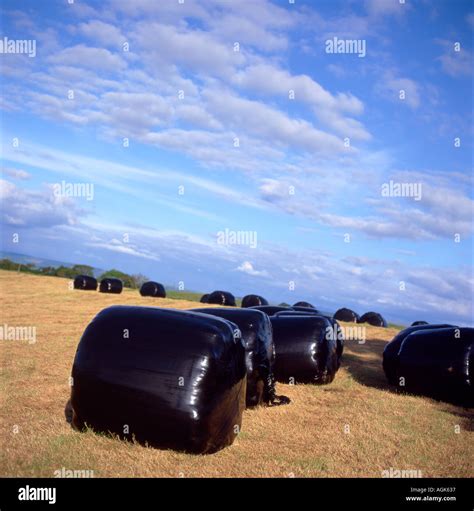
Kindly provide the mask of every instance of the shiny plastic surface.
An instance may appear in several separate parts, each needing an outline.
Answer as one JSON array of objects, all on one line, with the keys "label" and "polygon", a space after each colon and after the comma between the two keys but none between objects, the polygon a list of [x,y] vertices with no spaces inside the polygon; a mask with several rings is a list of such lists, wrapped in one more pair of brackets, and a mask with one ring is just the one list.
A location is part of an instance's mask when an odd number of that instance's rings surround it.
[{"label": "shiny plastic surface", "polygon": [[87,290],[97,290],[98,285],[97,280],[93,277],[86,275],[79,275],[75,277],[73,284],[74,289]]},{"label": "shiny plastic surface", "polygon": [[163,285],[157,282],[151,281],[143,283],[140,289],[140,295],[142,296],[159,297],[164,298],[166,297],[166,293],[165,289]]},{"label": "shiny plastic surface", "polygon": [[222,291],[217,290],[209,294],[208,298],[206,303],[212,304],[216,304],[226,306],[236,306],[235,298],[230,292]]},{"label": "shiny plastic surface", "polygon": [[80,428],[86,423],[100,431],[111,431],[123,437],[136,439],[157,447],[178,449],[196,453],[212,453],[232,443],[241,425],[242,413],[245,407],[246,377],[245,350],[236,325],[217,317],[186,311],[148,307],[115,306],[102,310],[87,327],[80,341],[72,369],[73,383],[71,396],[74,426]]},{"label": "shiny plastic surface", "polygon": [[123,289],[123,284],[120,279],[112,278],[105,278],[100,281],[99,291],[102,293],[107,293],[120,294]]},{"label": "shiny plastic surface", "polygon": [[346,308],[341,308],[336,311],[334,315],[334,319],[347,322],[352,322],[356,323],[360,321],[360,317],[357,313],[350,309]]},{"label": "shiny plastic surface", "polygon": [[247,308],[255,306],[268,305],[268,301],[266,299],[259,295],[250,294],[243,297],[241,304],[242,309],[243,308]]},{"label": "shiny plastic surface", "polygon": [[455,402],[462,402],[469,406],[474,406],[474,366],[474,328],[467,328],[453,327],[451,328],[425,329],[416,331],[408,335],[402,343],[399,353],[399,363],[397,369],[397,376],[398,382],[403,377],[404,388],[411,392],[415,392]]},{"label": "shiny plastic surface", "polygon": [[311,303],[304,301],[300,301],[293,304],[293,308],[298,307],[311,308],[315,309],[315,308]]},{"label": "shiny plastic surface", "polygon": [[271,401],[275,393],[272,371],[275,357],[275,352],[272,333],[272,329],[269,317],[261,311],[249,309],[219,308],[200,308],[193,311],[220,317],[235,323],[241,331],[242,339],[246,352],[247,381],[246,406],[250,407]]},{"label": "shiny plastic surface", "polygon": [[293,310],[293,309],[289,307],[277,306],[267,305],[264,305],[260,306],[253,306],[249,308],[259,310],[266,313],[267,315],[272,316],[278,312],[283,311],[289,311]]},{"label": "shiny plastic surface", "polygon": [[358,322],[359,323],[367,323],[373,326],[383,327],[387,327],[387,323],[386,321],[382,316],[382,315],[376,312],[367,312],[361,316]]},{"label": "shiny plastic surface", "polygon": [[326,384],[332,382],[338,367],[338,360],[336,340],[333,335],[328,335],[328,331],[332,331],[332,324],[328,319],[320,316],[299,316],[284,315],[271,317],[276,355],[274,370],[275,378],[279,381],[286,383],[307,383]]},{"label": "shiny plastic surface", "polygon": [[398,385],[397,378],[398,356],[402,343],[409,334],[421,330],[427,330],[450,327],[454,325],[444,324],[436,324],[434,325],[421,325],[409,327],[401,331],[385,346],[383,354],[383,363],[382,363],[385,374],[389,382],[394,385]]}]

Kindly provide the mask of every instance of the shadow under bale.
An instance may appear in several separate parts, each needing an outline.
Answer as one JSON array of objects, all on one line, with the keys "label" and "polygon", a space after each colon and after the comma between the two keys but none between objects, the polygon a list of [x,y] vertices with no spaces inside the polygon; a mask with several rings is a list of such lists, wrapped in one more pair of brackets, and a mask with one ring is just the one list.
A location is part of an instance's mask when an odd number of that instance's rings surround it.
[{"label": "shadow under bale", "polygon": [[360,317],[357,313],[350,309],[346,308],[341,308],[336,311],[334,315],[334,319],[347,322],[352,322],[356,323],[360,322]]},{"label": "shadow under bale", "polygon": [[116,278],[105,278],[101,280],[99,290],[102,293],[107,293],[120,294],[123,289],[123,284],[121,280]]},{"label": "shadow under bale", "polygon": [[243,343],[246,351],[247,382],[246,399],[246,407],[253,407],[263,403],[271,404],[277,401],[275,393],[275,383],[273,375],[273,366],[275,358],[275,351],[272,333],[272,328],[269,317],[261,311],[248,309],[199,308],[192,311],[216,316],[226,319],[236,324],[241,331]]},{"label": "shadow under bale", "polygon": [[399,383],[405,390],[430,396],[439,399],[471,407],[474,406],[474,328],[466,328],[452,327],[450,328],[426,329],[418,330],[409,334],[402,343],[398,356],[397,379]]},{"label": "shadow under bale", "polygon": [[358,322],[359,323],[367,323],[373,326],[382,327],[387,327],[387,323],[386,321],[382,316],[382,315],[376,312],[367,312],[361,316]]},{"label": "shadow under bale", "polygon": [[259,295],[250,294],[243,297],[241,305],[242,308],[249,308],[255,306],[268,305],[268,301],[266,299]]},{"label": "shadow under bale", "polygon": [[143,296],[166,298],[166,292],[164,287],[162,284],[152,281],[147,282],[143,283],[140,289],[140,295]]},{"label": "shadow under bale", "polygon": [[427,330],[442,328],[448,328],[453,327],[453,325],[445,324],[439,324],[435,325],[421,325],[409,327],[399,332],[385,347],[383,354],[383,360],[382,364],[386,377],[390,384],[394,385],[398,385],[397,374],[399,362],[399,352],[402,344],[406,337],[412,333],[421,330]]},{"label": "shadow under bale", "polygon": [[155,447],[170,448],[196,453],[213,453],[232,443],[240,427],[245,406],[246,379],[245,350],[236,325],[221,318],[187,311],[146,307],[113,306],[101,311],[87,327],[79,343],[72,371],[74,382],[71,393],[74,428],[81,429],[87,424],[96,430],[115,433],[119,436],[147,443]]},{"label": "shadow under bale", "polygon": [[327,384],[333,381],[338,367],[337,343],[333,336],[326,334],[333,329],[331,323],[327,318],[319,316],[283,316],[271,316],[276,356],[274,370],[276,380],[285,383],[304,383]]},{"label": "shadow under bale", "polygon": [[220,305],[227,306],[236,306],[235,298],[230,292],[222,291],[215,291],[209,294],[207,303]]},{"label": "shadow under bale", "polygon": [[79,275],[75,277],[73,284],[74,289],[85,290],[97,290],[98,285],[97,281],[98,280],[93,277],[86,275]]}]

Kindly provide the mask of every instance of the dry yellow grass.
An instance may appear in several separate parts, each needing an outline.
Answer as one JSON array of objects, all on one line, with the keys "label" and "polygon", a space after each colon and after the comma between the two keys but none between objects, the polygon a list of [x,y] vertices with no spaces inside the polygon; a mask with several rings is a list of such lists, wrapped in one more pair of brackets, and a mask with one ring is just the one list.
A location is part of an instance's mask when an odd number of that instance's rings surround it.
[{"label": "dry yellow grass", "polygon": [[342,368],[331,385],[318,387],[310,385],[291,386],[279,384],[277,391],[292,398],[292,404],[282,407],[247,410],[244,415],[242,432],[232,446],[212,455],[198,456],[149,448],[91,432],[81,433],[74,431],[65,420],[64,407],[70,392],[68,381],[77,343],[85,327],[99,310],[113,304],[131,304],[180,308],[197,307],[199,303],[165,299],[142,298],[136,291],[126,290],[120,295],[106,295],[95,292],[72,291],[68,287],[69,280],[0,271],[1,324],[37,326],[37,341],[34,345],[24,341],[0,341],[0,429],[1,441],[0,476],[35,476],[52,477],[56,469],[93,470],[96,477],[147,477],[160,476],[183,477],[219,476],[316,477],[380,477],[382,469],[420,470],[424,477],[472,476],[474,450],[471,411],[422,397],[395,394],[388,388],[381,367],[381,353],[386,342],[392,338],[397,330],[369,327],[367,344],[348,343]]}]

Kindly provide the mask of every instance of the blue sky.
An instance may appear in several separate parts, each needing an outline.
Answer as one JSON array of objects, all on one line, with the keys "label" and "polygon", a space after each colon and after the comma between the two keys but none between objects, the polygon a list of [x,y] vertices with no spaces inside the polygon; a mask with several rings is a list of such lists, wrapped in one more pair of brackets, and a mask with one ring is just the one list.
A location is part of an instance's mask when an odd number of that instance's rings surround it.
[{"label": "blue sky", "polygon": [[[203,291],[225,288],[239,295],[256,292],[275,302],[308,300],[326,311],[348,306],[360,313],[376,309],[391,321],[436,320],[470,324],[473,316],[472,79],[472,39],[474,16],[471,1],[386,0],[273,2],[261,0],[240,2],[173,0],[20,2],[2,1],[2,38],[36,41],[36,56],[1,53],[2,250],[144,274],[167,284]],[[54,183],[93,183],[94,199],[55,195]],[[389,182],[421,185],[422,198],[382,196],[382,185]],[[257,234],[257,246],[218,243],[218,232],[226,230]],[[340,41],[360,41],[366,53],[326,53],[326,41],[335,37]]]}]

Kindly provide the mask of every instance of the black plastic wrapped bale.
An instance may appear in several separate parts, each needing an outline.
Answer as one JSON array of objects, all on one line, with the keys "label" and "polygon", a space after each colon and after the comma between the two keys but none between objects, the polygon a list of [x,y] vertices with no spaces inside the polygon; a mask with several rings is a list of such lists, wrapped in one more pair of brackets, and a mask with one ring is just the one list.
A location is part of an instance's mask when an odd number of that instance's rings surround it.
[{"label": "black plastic wrapped bale", "polygon": [[276,313],[273,317],[303,317],[312,316],[321,317],[328,320],[331,323],[332,331],[327,331],[327,335],[333,335],[336,342],[337,350],[337,369],[339,369],[344,349],[344,335],[342,330],[338,322],[332,316],[328,316],[323,314],[315,313],[315,310],[311,309],[307,309],[307,311],[296,310],[282,311]]},{"label": "black plastic wrapped bale", "polygon": [[311,303],[304,301],[300,301],[293,304],[293,307],[299,307],[310,308],[315,309],[315,308]]},{"label": "black plastic wrapped bale", "polygon": [[71,396],[73,412],[73,425],[80,430],[86,424],[99,431],[111,432],[162,448],[170,448],[196,453],[212,453],[232,443],[241,425],[242,413],[245,408],[246,376],[245,351],[238,326],[218,317],[186,311],[148,307],[113,306],[100,312],[87,327],[80,341],[72,370],[73,383]]},{"label": "black plastic wrapped bale", "polygon": [[397,376],[397,369],[399,360],[398,355],[402,344],[406,337],[412,333],[421,330],[444,328],[454,327],[453,325],[447,324],[437,324],[433,325],[421,325],[409,327],[399,332],[385,347],[383,353],[383,361],[382,363],[385,374],[389,383],[393,385],[398,385]]},{"label": "black plastic wrapped bale", "polygon": [[404,384],[404,388],[409,391],[424,394],[432,397],[470,406],[474,406],[474,328],[467,328],[453,327],[445,328],[418,330],[408,335],[402,343],[399,354],[399,365],[397,371],[397,379]]},{"label": "black plastic wrapped bale", "polygon": [[200,299],[200,303],[208,303],[209,295],[210,294],[204,294]]},{"label": "black plastic wrapped bale", "polygon": [[331,329],[331,323],[326,317],[306,315],[308,316],[274,316],[270,318],[272,325],[276,356],[274,370],[276,380],[285,383],[307,383],[326,384],[332,382],[338,367],[337,344],[333,336],[327,334]]},{"label": "black plastic wrapped bale", "polygon": [[371,311],[366,313],[361,316],[358,322],[359,323],[367,323],[373,326],[382,327],[387,327],[387,323],[385,319],[384,319],[380,313],[374,312]]},{"label": "black plastic wrapped bale", "polygon": [[226,306],[236,306],[235,298],[230,292],[222,291],[215,291],[209,294],[207,303],[212,304],[216,304]]},{"label": "black plastic wrapped bale", "polygon": [[253,306],[249,308],[259,310],[270,316],[272,316],[281,311],[289,311],[293,310],[293,309],[289,307],[279,306],[267,305],[264,305],[260,306]]},{"label": "black plastic wrapped bale", "polygon": [[313,307],[299,306],[294,306],[293,305],[292,310],[302,312],[313,314],[320,314],[319,310]]},{"label": "black plastic wrapped bale", "polygon": [[243,308],[247,308],[251,307],[264,305],[268,305],[268,301],[264,298],[262,296],[256,295],[250,294],[252,295],[247,295],[243,297],[241,304],[242,309]]},{"label": "black plastic wrapped bale", "polygon": [[251,407],[270,402],[275,398],[275,390],[272,370],[275,357],[275,352],[272,334],[272,329],[269,317],[259,310],[231,308],[226,309],[220,308],[200,308],[193,311],[220,317],[235,323],[240,329],[246,352],[247,382],[246,406]]},{"label": "black plastic wrapped bale", "polygon": [[120,294],[123,289],[123,284],[121,280],[116,278],[105,278],[100,281],[99,291],[102,293],[107,293]]},{"label": "black plastic wrapped bale", "polygon": [[411,326],[415,326],[428,325],[429,323],[425,321],[421,320],[417,321],[414,321],[411,325]]},{"label": "black plastic wrapped bale", "polygon": [[334,319],[347,322],[351,322],[358,323],[360,319],[360,317],[357,313],[350,309],[346,308],[341,308],[336,311],[334,315]]},{"label": "black plastic wrapped bale", "polygon": [[97,290],[98,285],[97,280],[93,277],[86,275],[79,275],[75,277],[73,284],[74,289],[85,290]]},{"label": "black plastic wrapped bale", "polygon": [[142,284],[140,291],[141,296],[145,296],[165,298],[166,296],[166,292],[164,286],[161,284],[153,281],[149,281]]}]

